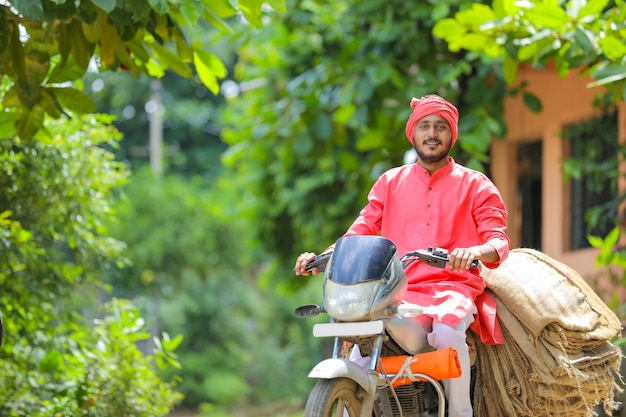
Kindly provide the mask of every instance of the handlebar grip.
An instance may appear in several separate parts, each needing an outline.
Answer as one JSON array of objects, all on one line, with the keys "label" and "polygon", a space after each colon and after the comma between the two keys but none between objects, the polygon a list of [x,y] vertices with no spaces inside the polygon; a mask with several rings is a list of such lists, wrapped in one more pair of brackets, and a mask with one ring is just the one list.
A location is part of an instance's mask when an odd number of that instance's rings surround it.
[{"label": "handlebar grip", "polygon": [[317,256],[313,261],[309,262],[306,266],[306,271],[309,272],[316,268],[321,272],[324,272],[327,264],[333,252],[329,251],[321,254]]}]

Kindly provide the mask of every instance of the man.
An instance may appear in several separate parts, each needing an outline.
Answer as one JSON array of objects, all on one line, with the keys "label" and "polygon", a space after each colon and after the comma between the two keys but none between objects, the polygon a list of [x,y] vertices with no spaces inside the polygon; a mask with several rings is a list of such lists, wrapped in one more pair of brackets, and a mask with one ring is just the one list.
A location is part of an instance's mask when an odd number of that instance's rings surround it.
[{"label": "man", "polygon": [[[506,234],[506,209],[500,194],[495,185],[484,175],[458,164],[448,155],[458,136],[458,110],[451,103],[434,94],[411,100],[412,112],[406,124],[406,135],[419,156],[416,163],[391,169],[378,178],[368,196],[368,202],[345,235],[380,235],[389,239],[396,245],[399,257],[411,250],[435,246],[450,250],[449,269],[441,269],[419,262],[414,262],[407,267],[406,273],[409,284],[406,301],[424,306],[424,315],[433,320],[427,342],[436,349],[451,347],[457,350],[462,370],[462,377],[442,381],[448,399],[448,417],[471,417],[473,412],[470,394],[470,360],[465,333],[469,327],[479,335],[483,343],[494,344],[503,343],[503,337],[495,313],[495,300],[484,292],[485,284],[479,269],[470,267],[473,260],[479,260],[487,268],[495,268],[507,258],[510,248],[510,242]],[[305,252],[297,258],[294,270],[297,275],[307,275],[306,265],[315,258],[315,253]]]}]

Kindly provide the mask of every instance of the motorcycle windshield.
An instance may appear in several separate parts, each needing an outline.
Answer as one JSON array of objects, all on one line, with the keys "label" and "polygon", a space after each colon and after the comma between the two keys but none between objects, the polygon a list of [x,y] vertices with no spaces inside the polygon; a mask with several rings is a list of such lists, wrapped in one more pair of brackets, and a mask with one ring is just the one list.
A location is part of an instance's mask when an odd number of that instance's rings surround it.
[{"label": "motorcycle windshield", "polygon": [[332,281],[343,284],[354,284],[368,281],[384,279],[390,263],[396,255],[396,247],[390,240],[379,236],[366,236],[356,235],[354,236],[346,236],[337,240],[332,256],[326,269],[326,278]]}]

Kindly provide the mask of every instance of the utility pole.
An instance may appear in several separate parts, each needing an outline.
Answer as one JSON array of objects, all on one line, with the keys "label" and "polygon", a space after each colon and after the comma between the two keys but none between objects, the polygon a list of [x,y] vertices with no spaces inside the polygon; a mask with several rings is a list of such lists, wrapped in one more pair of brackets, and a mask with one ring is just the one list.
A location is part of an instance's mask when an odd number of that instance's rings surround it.
[{"label": "utility pole", "polygon": [[158,179],[163,175],[163,162],[162,158],[163,152],[163,108],[161,96],[161,81],[154,78],[151,82],[151,99],[146,105],[146,111],[148,114],[150,124],[149,135],[150,165],[153,173]]},{"label": "utility pole", "polygon": [[[163,115],[164,111],[162,101],[161,93],[162,85],[160,79],[153,79],[150,84],[151,96],[145,107],[149,120],[149,154],[150,166],[154,176],[158,179],[162,178],[163,174]],[[155,346],[154,339],[159,337],[159,298],[153,294],[147,297],[148,321],[149,331],[151,335],[151,339],[147,340],[143,350],[145,354],[149,354],[154,350]]]}]

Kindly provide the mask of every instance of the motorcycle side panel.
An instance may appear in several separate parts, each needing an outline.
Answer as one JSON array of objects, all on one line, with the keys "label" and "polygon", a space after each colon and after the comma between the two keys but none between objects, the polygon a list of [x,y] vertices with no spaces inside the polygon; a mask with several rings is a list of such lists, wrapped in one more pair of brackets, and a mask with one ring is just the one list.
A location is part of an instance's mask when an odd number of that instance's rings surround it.
[{"label": "motorcycle side panel", "polygon": [[319,363],[312,369],[308,375],[309,378],[328,379],[343,377],[345,377],[353,380],[369,393],[376,389],[376,385],[375,380],[371,382],[366,371],[356,364],[355,363],[345,359],[334,359],[327,359]]},{"label": "motorcycle side panel", "polygon": [[408,353],[412,355],[432,349],[427,340],[427,336],[432,330],[432,319],[426,316],[402,318],[394,316],[387,325],[387,331],[397,344]]}]

